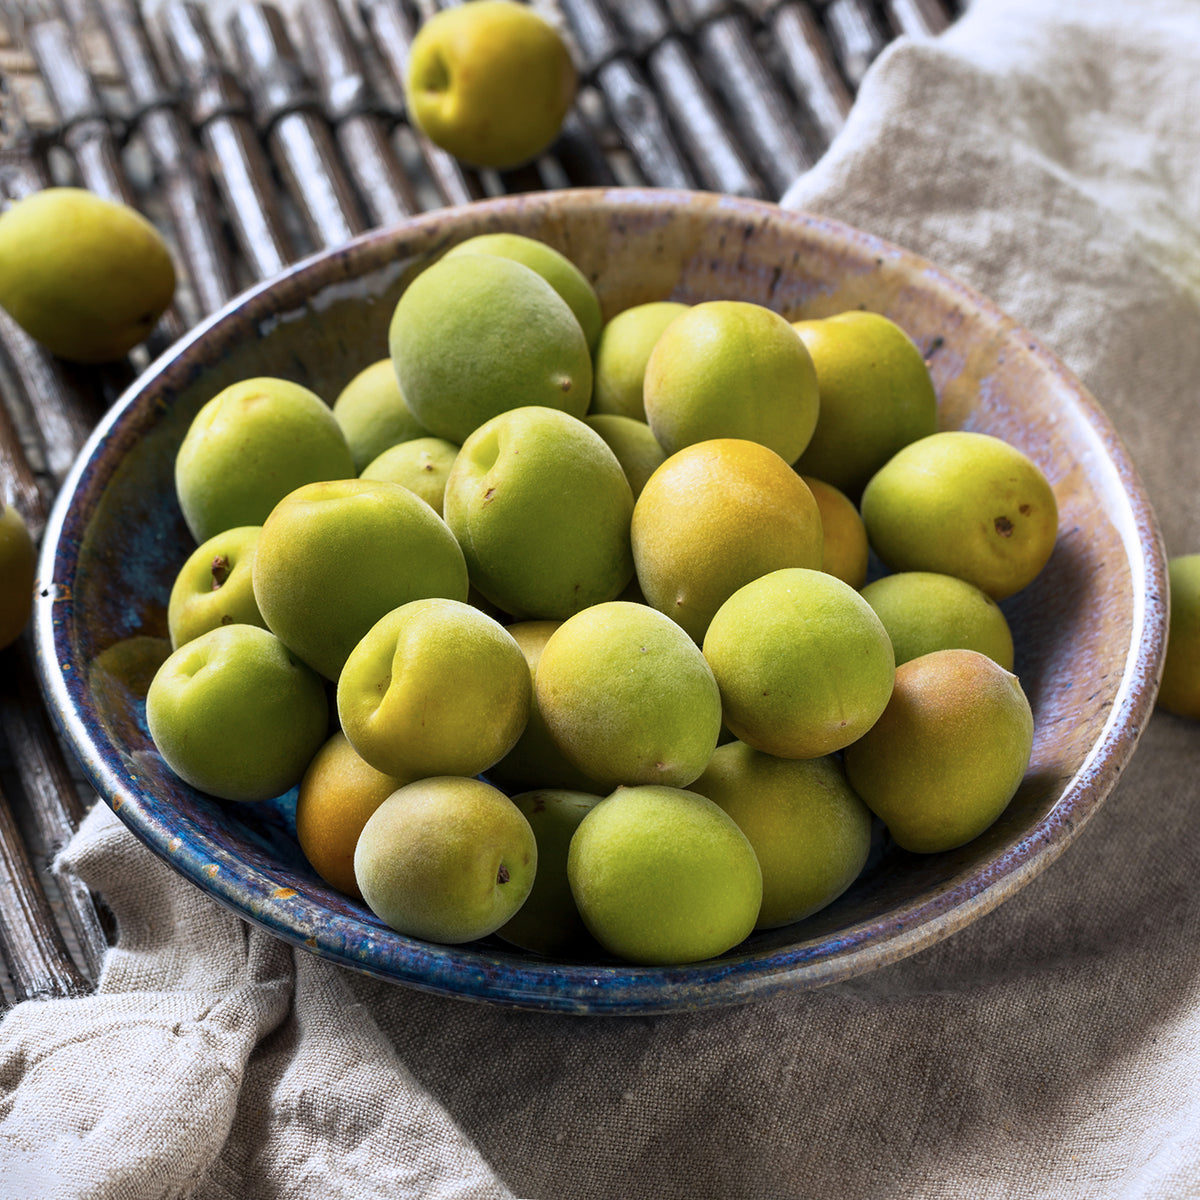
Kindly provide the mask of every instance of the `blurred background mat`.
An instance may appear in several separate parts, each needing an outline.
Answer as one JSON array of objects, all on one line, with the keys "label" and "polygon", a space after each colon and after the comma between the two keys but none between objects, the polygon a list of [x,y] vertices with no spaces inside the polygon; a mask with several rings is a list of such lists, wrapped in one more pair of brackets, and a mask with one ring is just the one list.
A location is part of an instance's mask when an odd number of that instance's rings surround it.
[{"label": "blurred background mat", "polygon": [[[405,117],[402,87],[409,45],[421,22],[440,6],[427,0],[288,0],[278,6],[229,2],[143,4],[130,0],[2,0],[0,18],[0,206],[51,184],[77,185],[136,206],[156,223],[172,247],[179,275],[178,294],[149,341],[121,364],[80,368],[49,357],[0,311],[0,489],[39,535],[58,488],[96,421],[151,358],[238,293],[308,254],[419,212],[493,196],[567,187],[622,186],[696,189],[773,200],[819,158],[844,123],[865,70],[892,38],[935,36],[959,16],[959,0],[540,0],[532,4],[567,34],[582,84],[559,141],[538,161],[507,173],[467,169],[415,132]],[[0,991],[4,1002],[90,991],[112,932],[106,915],[81,885],[56,880],[48,866],[94,798],[41,702],[29,633],[0,656]]]}]

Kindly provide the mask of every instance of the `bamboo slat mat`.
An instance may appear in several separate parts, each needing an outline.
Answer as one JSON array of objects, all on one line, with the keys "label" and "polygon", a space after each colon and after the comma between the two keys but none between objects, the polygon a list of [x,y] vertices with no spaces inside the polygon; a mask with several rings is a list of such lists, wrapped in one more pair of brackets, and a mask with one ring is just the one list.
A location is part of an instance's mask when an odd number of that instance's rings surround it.
[{"label": "bamboo slat mat", "polygon": [[[431,0],[289,0],[286,5],[173,2],[145,9],[132,0],[1,0],[0,19],[0,205],[50,184],[75,184],[135,205],[155,221],[173,249],[180,279],[176,299],[147,344],[122,363],[102,368],[75,368],[47,355],[0,311],[0,492],[14,501],[37,536],[64,476],[94,424],[151,357],[238,292],[312,252],[414,213],[494,195],[573,186],[666,186],[774,199],[816,161],[843,124],[866,69],[894,36],[937,34],[958,16],[959,0],[534,0],[568,34],[583,84],[559,141],[536,164],[506,173],[470,171],[417,135],[405,119],[402,83],[409,44],[421,21],[439,6]],[[93,798],[40,699],[29,633],[0,656],[0,992],[4,1002],[89,991],[112,930],[103,910],[82,887],[60,886],[47,868]]]}]

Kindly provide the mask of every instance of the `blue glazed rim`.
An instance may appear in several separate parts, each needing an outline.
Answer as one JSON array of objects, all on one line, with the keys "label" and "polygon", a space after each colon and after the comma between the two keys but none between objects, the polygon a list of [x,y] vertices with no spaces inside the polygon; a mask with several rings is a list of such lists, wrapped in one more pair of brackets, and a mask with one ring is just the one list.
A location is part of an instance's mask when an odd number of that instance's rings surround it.
[{"label": "blue glazed rim", "polygon": [[[96,791],[148,847],[204,892],[270,933],[337,964],[428,992],[531,1009],[580,1014],[649,1014],[745,1002],[787,990],[813,988],[897,961],[948,936],[999,904],[1059,857],[1107,796],[1130,758],[1152,709],[1165,649],[1166,598],[1165,559],[1157,524],[1133,464],[1099,404],[1044,346],[974,291],[915,255],[838,222],[761,203],[705,194],[599,188],[501,199],[427,214],[312,256],[237,298],[179,342],[135,381],[96,427],[60,491],[44,533],[35,621],[38,672],[48,706]],[[793,930],[763,933],[718,960],[670,968],[643,968],[611,961],[551,963],[492,940],[465,946],[436,946],[392,932],[359,905],[331,891],[295,863],[276,860],[269,842],[225,826],[238,817],[166,776],[147,749],[118,744],[98,710],[87,679],[92,665],[73,605],[81,549],[92,530],[97,504],[126,451],[160,419],[174,391],[187,385],[201,367],[238,339],[260,336],[280,312],[303,307],[314,287],[335,288],[388,261],[401,264],[482,228],[545,229],[548,241],[561,224],[600,210],[610,223],[690,217],[746,230],[769,227],[846,256],[856,270],[883,266],[983,323],[1010,357],[1023,356],[1067,407],[1081,461],[1129,567],[1128,635],[1120,650],[1121,672],[1101,701],[1099,729],[1082,761],[1068,776],[1052,780],[1040,814],[1015,836],[1001,822],[977,850],[905,865],[917,881],[905,896],[887,897],[883,912],[869,911],[872,900],[843,901]],[[272,818],[286,833],[287,803]]]}]

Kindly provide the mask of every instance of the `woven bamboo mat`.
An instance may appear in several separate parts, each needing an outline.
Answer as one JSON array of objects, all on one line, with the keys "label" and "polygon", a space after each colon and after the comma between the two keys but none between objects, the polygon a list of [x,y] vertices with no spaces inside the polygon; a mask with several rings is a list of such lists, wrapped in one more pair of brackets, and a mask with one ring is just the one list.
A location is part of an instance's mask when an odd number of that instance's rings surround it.
[{"label": "woven bamboo mat", "polygon": [[[405,120],[402,83],[409,44],[421,21],[439,6],[429,0],[288,0],[285,5],[174,2],[143,9],[133,0],[2,0],[0,15],[0,205],[50,184],[75,184],[135,205],[153,219],[173,248],[180,279],[176,300],[149,341],[126,362],[95,370],[72,367],[44,354],[0,311],[0,487],[39,534],[57,489],[94,424],[149,358],[243,289],[305,255],[414,213],[494,195],[576,186],[666,186],[774,199],[819,157],[842,126],[867,67],[894,36],[938,34],[957,16],[960,0],[533,0],[567,34],[581,72],[582,88],[559,141],[537,163],[509,173],[470,171],[417,135]],[[0,991],[5,1002],[89,990],[112,931],[104,913],[84,888],[60,887],[47,868],[93,798],[40,700],[29,635],[0,655]]]}]

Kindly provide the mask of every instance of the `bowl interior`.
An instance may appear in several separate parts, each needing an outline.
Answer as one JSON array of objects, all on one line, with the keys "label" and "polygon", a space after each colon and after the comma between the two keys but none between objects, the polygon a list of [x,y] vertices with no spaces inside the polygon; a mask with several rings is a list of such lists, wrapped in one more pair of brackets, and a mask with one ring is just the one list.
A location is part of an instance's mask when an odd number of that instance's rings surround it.
[{"label": "bowl interior", "polygon": [[[527,1007],[591,1013],[666,1011],[745,1000],[786,987],[810,987],[872,969],[945,937],[1004,899],[1060,854],[1113,786],[1152,707],[1164,646],[1164,558],[1155,522],[1125,450],[1092,397],[1036,340],[971,290],[906,251],[827,219],[719,196],[618,190],[542,193],[427,214],[308,260],[234,302],[152,366],[128,391],[94,433],[60,495],[44,541],[36,625],[40,674],[51,707],[97,789],[142,840],[205,891],[280,936],[342,964],[423,989]],[[259,374],[289,377],[331,401],[355,372],[387,354],[386,326],[406,283],[450,244],[498,228],[540,238],[567,253],[596,285],[606,316],[647,300],[741,299],[764,304],[793,319],[865,307],[897,320],[926,353],[939,395],[941,426],[996,433],[1031,455],[1053,485],[1061,514],[1055,554],[1036,582],[1003,604],[1016,642],[1016,670],[1035,710],[1033,759],[1017,796],[998,822],[970,845],[940,856],[906,855],[881,835],[860,881],[830,907],[797,925],[760,933],[720,960],[670,969],[637,968],[611,961],[549,962],[493,939],[461,947],[432,946],[388,931],[366,908],[329,888],[308,868],[294,840],[294,794],[257,806],[216,802],[175,779],[155,752],[145,726],[144,689],[166,650],[166,603],[175,574],[193,546],[174,495],[173,457],[199,406],[228,384]]]}]

